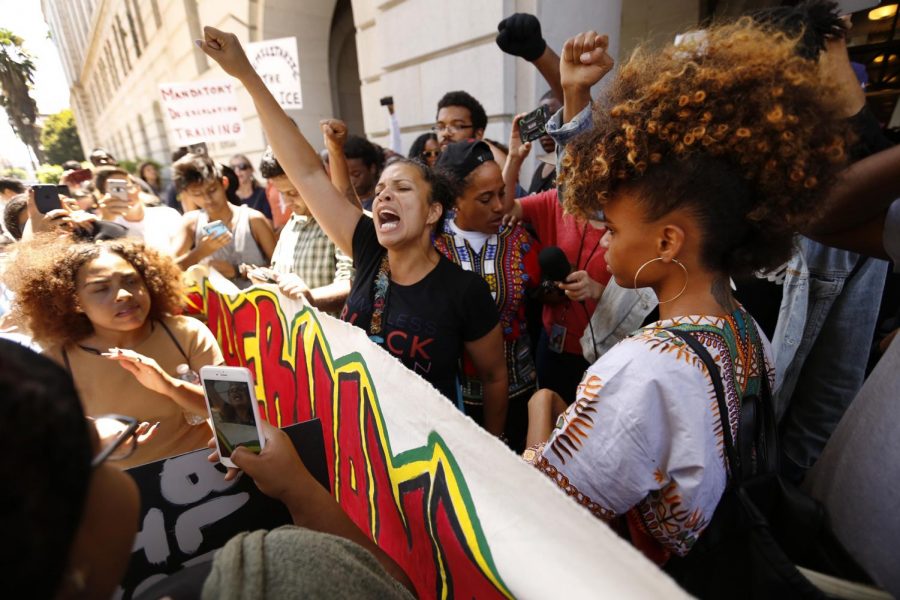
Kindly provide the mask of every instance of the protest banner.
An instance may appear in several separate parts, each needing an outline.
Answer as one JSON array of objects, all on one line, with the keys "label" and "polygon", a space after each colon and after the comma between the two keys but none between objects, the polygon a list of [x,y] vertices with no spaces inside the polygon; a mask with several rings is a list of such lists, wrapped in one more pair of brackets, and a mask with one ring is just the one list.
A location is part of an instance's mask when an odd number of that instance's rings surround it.
[{"label": "protest banner", "polygon": [[[150,586],[181,569],[210,560],[213,553],[238,532],[272,528],[291,523],[290,515],[282,503],[264,496],[249,477],[241,477],[230,482],[224,481],[225,467],[207,460],[210,450],[205,449],[131,468],[129,472],[140,490],[141,500],[140,522],[130,562],[117,596],[125,600],[139,595]],[[324,452],[322,428],[320,420],[312,420],[290,426],[285,429],[312,476],[328,489],[329,484]]]},{"label": "protest banner", "polygon": [[285,109],[299,109],[303,108],[300,76],[297,38],[289,37],[250,43],[246,45],[246,53],[254,69],[260,76],[281,107]]},{"label": "protest banner", "polygon": [[160,91],[173,143],[178,146],[188,146],[196,143],[234,140],[243,136],[243,122],[238,108],[234,80],[208,80],[193,82],[160,84]]},{"label": "protest banner", "polygon": [[256,394],[266,419],[281,426],[315,417],[322,420],[329,479],[333,495],[350,518],[405,570],[422,598],[544,598],[551,597],[678,598],[687,596],[665,574],[547,478],[470,420],[432,386],[370,340],[362,330],[279,294],[275,287],[263,286],[240,291],[214,271],[206,279],[195,269],[196,284],[189,292],[188,311],[205,316],[228,364],[247,366],[256,377]]}]

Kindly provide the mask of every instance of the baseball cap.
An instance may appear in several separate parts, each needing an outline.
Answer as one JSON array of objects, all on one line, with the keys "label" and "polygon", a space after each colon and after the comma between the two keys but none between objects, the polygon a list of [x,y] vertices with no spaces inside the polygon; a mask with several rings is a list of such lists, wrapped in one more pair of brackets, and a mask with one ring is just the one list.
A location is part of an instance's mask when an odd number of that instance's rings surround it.
[{"label": "baseball cap", "polygon": [[435,167],[448,171],[460,179],[464,178],[479,166],[485,162],[494,160],[493,154],[486,142],[471,139],[448,144],[438,157]]}]

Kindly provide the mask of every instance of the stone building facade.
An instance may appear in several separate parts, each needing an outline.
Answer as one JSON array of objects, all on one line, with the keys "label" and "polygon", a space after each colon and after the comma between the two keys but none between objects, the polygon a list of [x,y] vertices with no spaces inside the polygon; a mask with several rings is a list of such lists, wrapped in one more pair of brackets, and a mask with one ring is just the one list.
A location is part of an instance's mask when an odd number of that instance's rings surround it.
[{"label": "stone building facade", "polygon": [[[381,96],[394,96],[405,150],[415,137],[429,129],[434,120],[437,100],[448,90],[465,89],[481,101],[489,117],[487,137],[506,142],[513,114],[533,109],[548,86],[529,63],[503,54],[494,43],[498,21],[515,12],[531,12],[540,18],[546,40],[558,51],[567,37],[588,28],[610,34],[612,55],[652,33],[665,38],[698,21],[699,0],[473,0],[215,0],[41,0],[44,14],[61,54],[71,94],[71,103],[86,152],[96,146],[106,147],[121,159],[151,158],[167,165],[173,148],[157,86],[162,83],[223,78],[225,74],[193,45],[205,23],[236,33],[243,42],[297,36],[304,107],[289,113],[315,145],[321,146],[318,121],[334,115],[347,121],[352,132],[363,133],[376,142],[387,144],[387,111],[378,103]],[[211,155],[224,161],[233,153],[247,154],[255,163],[265,146],[264,138],[248,95],[238,92],[245,133],[239,141],[210,144]]]}]

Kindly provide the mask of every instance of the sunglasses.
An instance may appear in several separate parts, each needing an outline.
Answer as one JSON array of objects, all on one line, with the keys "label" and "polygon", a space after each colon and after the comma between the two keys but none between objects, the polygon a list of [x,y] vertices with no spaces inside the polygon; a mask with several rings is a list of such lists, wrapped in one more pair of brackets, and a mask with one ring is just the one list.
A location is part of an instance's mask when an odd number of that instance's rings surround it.
[{"label": "sunglasses", "polygon": [[440,152],[440,150],[428,150],[423,152],[422,151],[421,156],[427,158],[433,158],[439,156]]},{"label": "sunglasses", "polygon": [[251,165],[246,163],[242,163],[242,164],[233,165],[233,169],[238,170],[250,170],[252,169]]}]

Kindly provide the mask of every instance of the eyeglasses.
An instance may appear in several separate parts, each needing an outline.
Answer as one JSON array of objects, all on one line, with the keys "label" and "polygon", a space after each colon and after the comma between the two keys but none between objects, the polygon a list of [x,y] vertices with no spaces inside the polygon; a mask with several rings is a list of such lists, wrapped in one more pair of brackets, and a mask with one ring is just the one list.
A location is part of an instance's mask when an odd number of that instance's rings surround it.
[{"label": "eyeglasses", "polygon": [[96,468],[108,460],[123,460],[131,456],[137,447],[137,438],[134,434],[139,425],[136,418],[113,414],[106,414],[92,419],[101,441],[101,449],[93,459],[91,464],[92,468]]},{"label": "eyeglasses", "polygon": [[437,123],[432,126],[431,131],[435,133],[440,133],[444,131],[454,134],[464,130],[472,128],[474,126],[471,124],[467,124],[455,123],[449,124]]},{"label": "eyeglasses", "polygon": [[238,170],[251,170],[252,166],[246,163],[242,163],[240,164],[233,165],[233,169]]},{"label": "eyeglasses", "polygon": [[433,158],[439,156],[440,152],[439,150],[428,150],[423,152],[422,151],[421,156],[425,158]]}]

